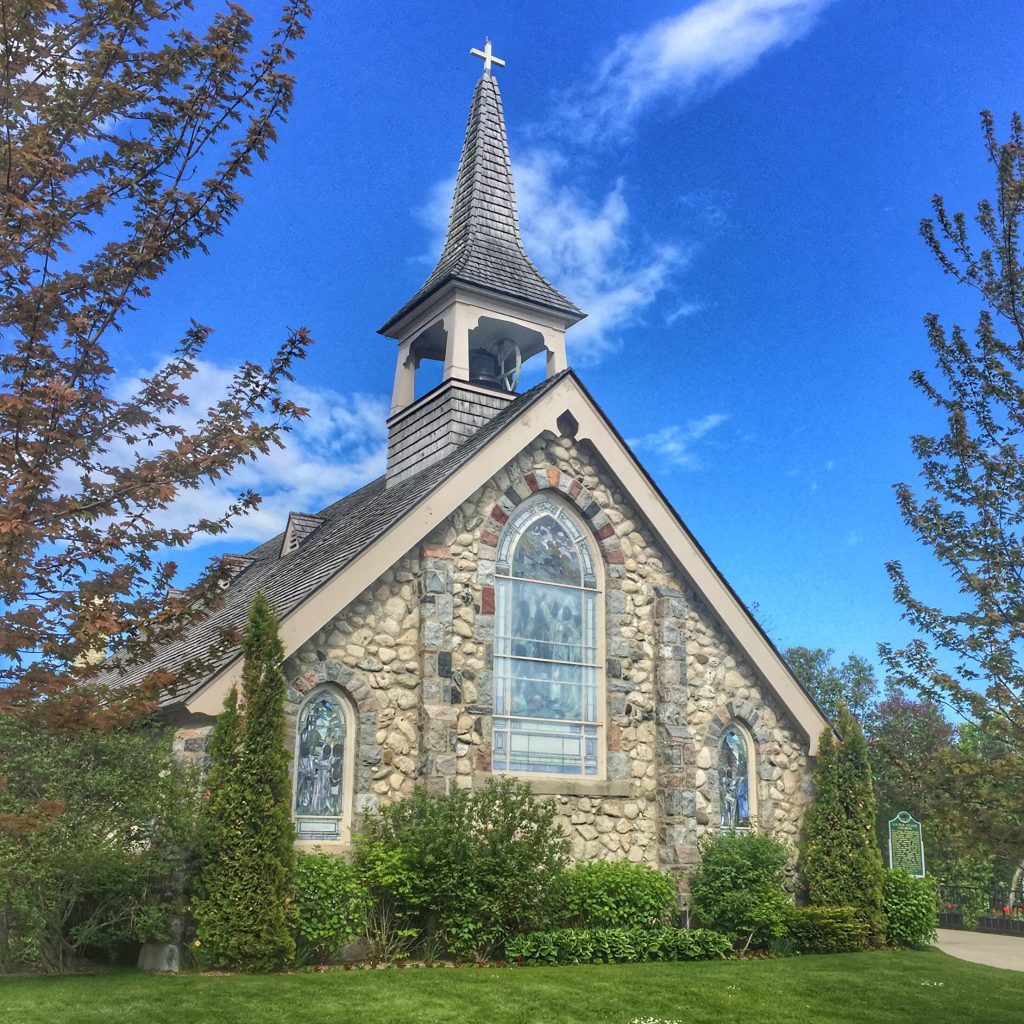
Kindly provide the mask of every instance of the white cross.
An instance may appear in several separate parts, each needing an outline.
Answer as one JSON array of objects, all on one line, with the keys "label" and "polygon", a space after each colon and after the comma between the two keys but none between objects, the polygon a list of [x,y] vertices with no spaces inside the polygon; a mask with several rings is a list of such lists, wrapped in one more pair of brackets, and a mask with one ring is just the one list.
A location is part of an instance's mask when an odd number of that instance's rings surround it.
[{"label": "white cross", "polygon": [[470,50],[471,55],[481,58],[484,62],[484,75],[489,77],[491,73],[491,68],[492,64],[502,67],[506,64],[505,60],[493,56],[491,41],[488,36],[485,41],[485,46],[483,52],[475,47]]}]

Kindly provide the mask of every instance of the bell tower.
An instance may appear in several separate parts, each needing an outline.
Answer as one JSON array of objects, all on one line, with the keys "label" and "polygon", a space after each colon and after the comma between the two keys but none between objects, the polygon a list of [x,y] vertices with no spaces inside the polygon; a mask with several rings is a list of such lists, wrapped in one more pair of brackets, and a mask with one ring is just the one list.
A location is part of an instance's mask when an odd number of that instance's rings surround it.
[{"label": "bell tower", "polygon": [[[543,353],[548,378],[566,368],[565,331],[586,315],[546,281],[528,258],[522,246],[501,98],[491,66],[504,66],[487,41],[484,50],[470,50],[484,61],[483,73],[474,91],[444,246],[437,266],[414,296],[380,328],[379,333],[398,342],[397,363],[388,432],[387,486],[391,486],[446,456],[515,398],[522,363]],[[424,360],[443,363],[441,384],[417,398],[417,371]]]}]

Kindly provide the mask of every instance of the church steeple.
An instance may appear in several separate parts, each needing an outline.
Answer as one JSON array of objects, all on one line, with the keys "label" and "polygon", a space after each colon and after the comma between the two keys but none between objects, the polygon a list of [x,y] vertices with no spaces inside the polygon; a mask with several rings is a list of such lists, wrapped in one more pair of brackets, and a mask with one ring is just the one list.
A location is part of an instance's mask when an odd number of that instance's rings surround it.
[{"label": "church steeple", "polygon": [[[513,399],[521,362],[545,352],[548,377],[566,368],[564,331],[586,315],[544,278],[527,256],[522,244],[501,97],[490,65],[505,63],[492,55],[489,39],[484,51],[470,51],[484,60],[484,72],[474,90],[445,241],[438,264],[415,295],[381,327],[380,333],[400,342],[389,431],[388,481],[393,482],[440,458]],[[422,360],[444,361],[442,385],[417,401],[415,371]],[[418,433],[411,413],[426,403],[431,406],[432,442],[409,444]],[[446,399],[462,407],[458,416],[440,418],[436,406],[444,404],[443,393],[454,388],[459,393]]]},{"label": "church steeple", "polygon": [[541,275],[523,250],[502,105],[497,80],[486,70],[477,84],[472,101],[444,246],[438,264],[417,293],[380,328],[381,333],[391,337],[391,328],[411,310],[448,281],[458,280],[551,308],[579,321],[585,315]]}]

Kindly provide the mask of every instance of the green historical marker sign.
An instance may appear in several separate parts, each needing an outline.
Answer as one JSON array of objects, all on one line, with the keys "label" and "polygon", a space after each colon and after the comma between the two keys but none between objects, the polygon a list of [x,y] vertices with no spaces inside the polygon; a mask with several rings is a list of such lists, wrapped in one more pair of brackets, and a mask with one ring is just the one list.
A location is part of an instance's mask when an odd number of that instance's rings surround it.
[{"label": "green historical marker sign", "polygon": [[903,868],[914,877],[925,877],[925,868],[922,825],[906,811],[900,811],[895,818],[889,821],[889,860],[890,868]]}]

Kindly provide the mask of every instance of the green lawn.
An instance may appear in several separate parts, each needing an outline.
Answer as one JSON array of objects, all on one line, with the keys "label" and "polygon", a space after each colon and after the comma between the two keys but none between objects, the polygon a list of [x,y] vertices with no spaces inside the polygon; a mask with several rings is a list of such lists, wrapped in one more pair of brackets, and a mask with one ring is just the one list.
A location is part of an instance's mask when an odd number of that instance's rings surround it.
[{"label": "green lawn", "polygon": [[626,1024],[635,1017],[660,1017],[688,1022],[740,1024],[811,1024],[951,1021],[955,1024],[1019,1024],[1024,1018],[1024,974],[971,965],[939,952],[882,952],[755,961],[508,969],[480,968],[337,971],[279,976],[148,976],[133,972],[59,979],[32,977],[0,979],[0,1020],[5,1024],[110,1024],[114,1022],[224,1024],[441,1024]]}]

